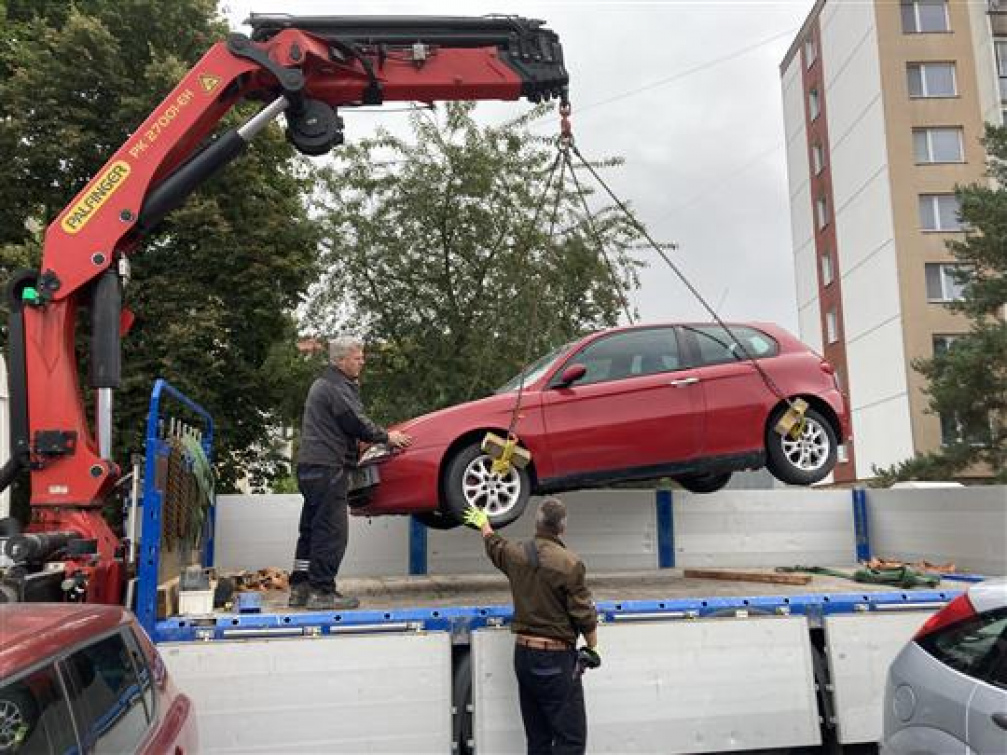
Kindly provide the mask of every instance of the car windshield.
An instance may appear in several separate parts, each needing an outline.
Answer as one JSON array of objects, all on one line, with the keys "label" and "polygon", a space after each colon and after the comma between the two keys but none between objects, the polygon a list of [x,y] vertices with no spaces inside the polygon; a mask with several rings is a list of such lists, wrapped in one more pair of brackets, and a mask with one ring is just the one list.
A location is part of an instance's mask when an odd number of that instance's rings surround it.
[{"label": "car windshield", "polygon": [[523,382],[526,387],[539,379],[574,343],[570,342],[557,348],[536,360],[520,373],[516,375],[494,391],[495,394],[502,394],[517,390],[523,378]]}]

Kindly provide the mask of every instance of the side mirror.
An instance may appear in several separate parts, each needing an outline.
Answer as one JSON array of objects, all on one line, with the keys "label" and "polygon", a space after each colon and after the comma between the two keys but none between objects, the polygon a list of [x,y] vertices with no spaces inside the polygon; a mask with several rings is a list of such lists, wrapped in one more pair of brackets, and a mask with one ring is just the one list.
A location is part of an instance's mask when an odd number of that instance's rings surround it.
[{"label": "side mirror", "polygon": [[560,387],[567,387],[585,376],[587,369],[585,365],[581,364],[574,364],[567,367],[561,374],[557,384]]}]

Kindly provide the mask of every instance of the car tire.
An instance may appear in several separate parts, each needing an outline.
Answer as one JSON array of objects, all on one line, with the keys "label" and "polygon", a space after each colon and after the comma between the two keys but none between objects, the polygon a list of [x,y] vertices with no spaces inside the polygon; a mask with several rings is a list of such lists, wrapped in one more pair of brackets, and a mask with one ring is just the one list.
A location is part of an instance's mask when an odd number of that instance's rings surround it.
[{"label": "car tire", "polygon": [[831,473],[837,461],[838,447],[836,435],[830,422],[819,412],[809,408],[805,413],[802,431],[797,439],[775,432],[775,425],[783,411],[777,413],[771,420],[766,432],[767,467],[774,477],[787,484],[807,486],[820,481]]},{"label": "car tire", "polygon": [[439,530],[448,530],[453,529],[461,525],[461,521],[457,520],[452,516],[439,510],[427,511],[412,515],[425,526],[430,529]]},{"label": "car tire", "polygon": [[690,492],[700,494],[713,493],[723,488],[730,480],[732,476],[732,472],[716,473],[712,472],[702,474],[682,475],[674,479],[681,487]]},{"label": "car tire", "polygon": [[38,720],[38,707],[33,697],[27,692],[9,688],[0,692],[0,755],[21,751],[21,744],[32,733]]},{"label": "car tire", "polygon": [[477,442],[461,449],[448,460],[444,477],[444,505],[446,515],[462,522],[465,510],[470,504],[486,510],[492,527],[499,529],[515,521],[522,515],[530,497],[531,481],[527,469],[513,466],[503,478],[491,471],[493,459],[483,451]]}]

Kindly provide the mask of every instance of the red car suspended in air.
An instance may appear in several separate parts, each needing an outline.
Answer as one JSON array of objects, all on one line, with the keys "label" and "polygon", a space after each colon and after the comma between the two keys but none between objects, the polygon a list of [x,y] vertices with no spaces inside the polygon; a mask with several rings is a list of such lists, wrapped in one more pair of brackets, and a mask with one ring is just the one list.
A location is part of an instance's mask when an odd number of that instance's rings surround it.
[{"label": "red car suspended in air", "polygon": [[[602,486],[612,483],[670,477],[692,492],[713,492],[726,485],[734,471],[767,467],[776,478],[788,484],[809,485],[827,478],[836,464],[839,445],[851,442],[848,405],[831,364],[782,328],[763,323],[731,324],[683,323],[622,327],[597,332],[547,353],[487,398],[450,407],[394,426],[414,436],[414,444],[403,452],[391,453],[382,445],[366,450],[352,485],[351,502],[357,515],[414,514],[432,528],[456,527],[467,504],[485,508],[496,528],[520,517],[530,496]],[[506,436],[522,381],[523,388],[515,433],[531,455],[530,465],[497,475],[480,444],[488,431]],[[782,435],[773,428],[796,397],[810,405],[797,432]]]}]

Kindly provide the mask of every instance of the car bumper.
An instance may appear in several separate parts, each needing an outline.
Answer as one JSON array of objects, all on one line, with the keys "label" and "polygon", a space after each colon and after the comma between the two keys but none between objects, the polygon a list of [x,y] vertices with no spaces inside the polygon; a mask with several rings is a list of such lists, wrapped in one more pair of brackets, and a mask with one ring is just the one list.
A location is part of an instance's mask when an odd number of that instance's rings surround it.
[{"label": "car bumper", "polygon": [[352,514],[360,516],[376,516],[392,514],[413,514],[432,511],[438,507],[438,471],[443,449],[439,448],[417,449],[413,448],[355,470],[351,477],[349,498]]}]

